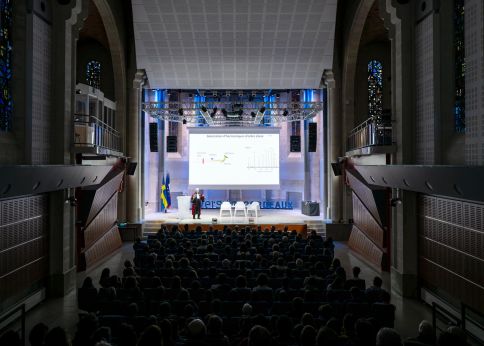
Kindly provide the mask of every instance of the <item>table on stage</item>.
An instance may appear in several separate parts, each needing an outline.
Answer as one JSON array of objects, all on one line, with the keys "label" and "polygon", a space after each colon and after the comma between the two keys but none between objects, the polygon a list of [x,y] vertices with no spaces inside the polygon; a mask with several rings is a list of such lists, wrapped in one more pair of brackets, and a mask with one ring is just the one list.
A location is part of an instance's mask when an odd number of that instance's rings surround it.
[{"label": "table on stage", "polygon": [[178,208],[178,218],[182,219],[186,218],[190,218],[192,216],[191,211],[191,196],[177,196]]}]

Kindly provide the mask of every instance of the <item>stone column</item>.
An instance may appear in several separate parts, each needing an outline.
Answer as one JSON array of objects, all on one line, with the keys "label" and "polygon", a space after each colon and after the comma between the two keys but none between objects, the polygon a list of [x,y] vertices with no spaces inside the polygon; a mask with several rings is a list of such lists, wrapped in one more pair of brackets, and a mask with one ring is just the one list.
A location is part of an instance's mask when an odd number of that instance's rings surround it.
[{"label": "stone column", "polygon": [[341,115],[339,111],[338,98],[339,97],[338,92],[332,71],[326,71],[324,75],[324,80],[327,88],[328,120],[328,131],[327,135],[328,139],[328,151],[327,156],[329,165],[328,166],[328,199],[327,218],[336,222],[341,219],[342,197],[342,180],[340,176],[335,176],[331,168],[329,169],[330,164],[336,162],[341,155],[342,146],[341,131]]},{"label": "stone column", "polygon": [[[76,42],[79,31],[87,14],[87,1],[77,0],[68,5],[60,5],[56,2],[52,2],[52,80],[52,134],[51,141],[50,164],[73,164],[72,144],[74,104],[76,76]],[[49,270],[48,294],[52,296],[62,296],[76,288],[76,248],[75,207],[65,203],[66,195],[74,195],[74,189],[51,192],[49,198]]]},{"label": "stone column", "polygon": [[142,70],[138,70],[135,75],[129,97],[129,111],[127,133],[127,142],[129,162],[137,162],[138,164],[134,175],[130,176],[127,176],[127,221],[132,223],[140,221],[142,208],[140,196],[141,188],[140,183],[141,185],[142,166],[140,160],[141,156],[141,125],[142,89],[146,79],[146,73]]},{"label": "stone column", "polygon": [[[415,18],[414,7],[410,4],[392,6],[392,0],[380,0],[380,12],[384,19],[386,25],[390,27],[392,63],[392,97],[393,137],[397,144],[398,152],[392,156],[392,164],[413,164],[415,160],[415,43]],[[417,214],[416,193],[408,191],[401,191],[402,204],[392,209],[391,252],[391,285],[394,290],[404,296],[416,296],[418,287],[418,277]]]}]

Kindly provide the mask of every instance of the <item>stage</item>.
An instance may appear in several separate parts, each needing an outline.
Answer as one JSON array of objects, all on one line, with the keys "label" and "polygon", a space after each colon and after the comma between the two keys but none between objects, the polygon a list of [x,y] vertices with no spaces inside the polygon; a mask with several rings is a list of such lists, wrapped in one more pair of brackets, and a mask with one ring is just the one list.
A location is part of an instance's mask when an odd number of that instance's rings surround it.
[{"label": "stage", "polygon": [[[218,226],[229,225],[250,225],[266,227],[285,225],[289,225],[289,229],[300,229],[304,228],[311,229],[315,229],[320,232],[324,230],[324,220],[322,216],[309,216],[302,214],[299,209],[289,210],[262,209],[258,217],[231,216],[224,216],[220,217],[220,209],[202,209],[201,219],[185,218],[180,218],[176,209],[170,209],[167,213],[161,212],[149,214],[145,216],[143,228],[146,233],[156,232],[162,224],[175,225],[200,225],[204,229],[213,226],[218,229]],[[212,222],[214,218],[218,219],[216,223]]]}]

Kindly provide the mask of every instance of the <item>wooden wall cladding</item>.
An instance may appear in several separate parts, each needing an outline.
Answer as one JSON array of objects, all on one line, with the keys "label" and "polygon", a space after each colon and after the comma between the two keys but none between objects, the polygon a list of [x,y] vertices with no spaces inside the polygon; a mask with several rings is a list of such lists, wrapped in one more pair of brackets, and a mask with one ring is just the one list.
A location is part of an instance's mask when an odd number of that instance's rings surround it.
[{"label": "wooden wall cladding", "polygon": [[87,268],[88,268],[101,259],[112,253],[114,251],[122,246],[122,242],[119,231],[117,225],[115,225],[107,232],[92,246],[83,253],[84,261]]},{"label": "wooden wall cladding", "polygon": [[353,191],[358,197],[368,210],[378,224],[382,225],[386,223],[386,208],[387,206],[382,203],[378,204],[375,198],[375,193],[385,193],[385,190],[381,188],[377,190],[370,189],[365,183],[356,176],[359,173],[351,174],[353,173],[347,169],[346,174],[350,186]]},{"label": "wooden wall cladding", "polygon": [[99,238],[103,236],[106,232],[110,230],[115,223],[117,218],[118,194],[119,193],[115,193],[107,203],[103,209],[98,213],[92,221],[86,228],[82,230],[83,235],[82,239],[84,240],[83,248],[88,248],[94,244]]},{"label": "wooden wall cladding", "polygon": [[353,217],[355,225],[381,249],[385,248],[384,247],[384,231],[383,229],[368,210],[355,193],[352,193]]},{"label": "wooden wall cladding", "polygon": [[85,221],[84,225],[88,225],[101,210],[105,205],[109,201],[113,195],[118,189],[121,183],[124,174],[124,170],[116,175],[110,180],[104,184],[97,186],[93,200],[86,220]]},{"label": "wooden wall cladding", "polygon": [[452,296],[457,301],[461,301],[474,306],[479,305],[484,310],[484,259],[484,205],[470,202],[425,195],[420,195],[418,199],[419,221],[419,253],[420,277],[425,286],[438,292],[443,292]]},{"label": "wooden wall cladding", "polygon": [[349,247],[354,251],[358,253],[371,263],[375,265],[378,270],[380,270],[382,266],[384,251],[375,245],[355,224],[352,229],[348,243]]},{"label": "wooden wall cladding", "polygon": [[20,299],[18,295],[46,277],[48,273],[48,222],[48,199],[46,195],[32,196],[10,199],[0,201],[0,304],[3,308],[6,301],[10,301],[14,296]]}]

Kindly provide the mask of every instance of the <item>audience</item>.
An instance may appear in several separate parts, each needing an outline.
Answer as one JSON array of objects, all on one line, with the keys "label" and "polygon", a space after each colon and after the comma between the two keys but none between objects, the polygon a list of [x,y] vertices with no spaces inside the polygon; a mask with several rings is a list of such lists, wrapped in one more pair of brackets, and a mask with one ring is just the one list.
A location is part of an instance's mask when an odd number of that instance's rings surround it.
[{"label": "audience", "polygon": [[[88,311],[80,318],[72,346],[104,346],[108,345],[131,346],[209,346],[333,346],[402,346],[401,336],[393,328],[395,307],[390,303],[390,294],[382,288],[382,279],[375,276],[372,286],[366,288],[365,280],[359,278],[360,267],[352,267],[352,277],[348,279],[339,259],[333,258],[334,245],[331,239],[325,239],[313,232],[306,238],[294,231],[247,228],[202,232],[201,228],[179,231],[175,225],[171,230],[163,226],[158,233],[144,241],[137,239],[134,244],[134,261],[125,260],[121,278],[111,274],[110,268],[104,268],[99,279],[99,290],[94,286],[92,277],[87,277],[79,289],[79,308]],[[48,330],[46,325],[39,323],[29,332],[30,345],[67,346],[72,344],[64,329],[58,327]],[[435,345],[433,326],[423,320],[418,329],[418,336],[405,340],[405,345]],[[452,327],[438,337],[438,345],[466,345],[465,334],[458,328]],[[9,331],[0,336],[0,345],[20,345],[21,341],[17,332]]]}]

